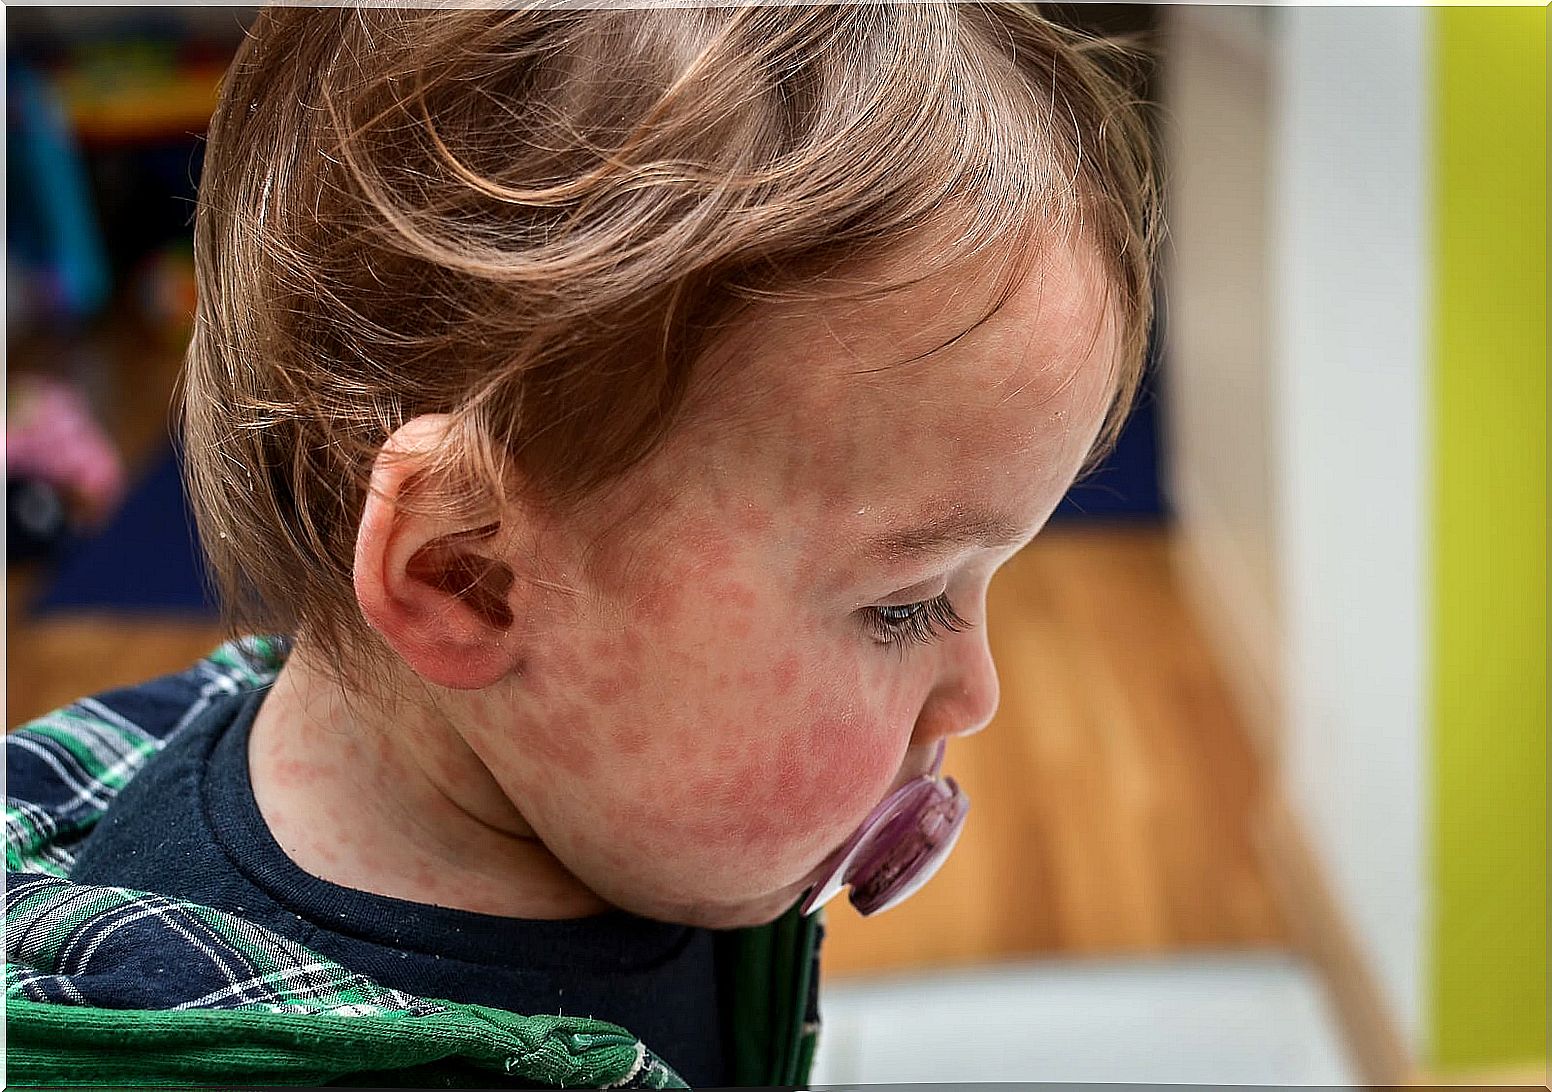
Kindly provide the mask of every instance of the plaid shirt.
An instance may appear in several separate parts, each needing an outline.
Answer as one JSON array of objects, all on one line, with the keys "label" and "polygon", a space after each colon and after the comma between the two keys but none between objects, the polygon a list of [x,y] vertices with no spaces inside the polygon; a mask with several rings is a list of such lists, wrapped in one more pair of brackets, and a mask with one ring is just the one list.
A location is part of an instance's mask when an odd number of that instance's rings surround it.
[{"label": "plaid shirt", "polygon": [[265,928],[219,910],[144,892],[74,883],[68,877],[76,851],[126,783],[216,697],[268,686],[282,665],[287,645],[276,638],[251,638],[228,643],[189,670],[145,687],[83,699],[6,737],[7,795],[6,990],[11,1080],[34,1084],[314,1083],[375,1072],[440,1085],[542,1082],[554,1086],[684,1088],[684,1082],[630,1033],[610,1023],[577,1017],[521,1016],[493,1008],[416,997],[375,983]]}]

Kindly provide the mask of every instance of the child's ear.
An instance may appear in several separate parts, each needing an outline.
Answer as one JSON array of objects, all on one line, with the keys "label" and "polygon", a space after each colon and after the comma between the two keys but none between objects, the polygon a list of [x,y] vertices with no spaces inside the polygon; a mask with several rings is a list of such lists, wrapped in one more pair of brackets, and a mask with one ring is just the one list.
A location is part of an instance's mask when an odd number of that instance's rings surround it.
[{"label": "child's ear", "polygon": [[495,546],[511,538],[497,522],[472,525],[437,515],[427,471],[433,454],[444,441],[449,420],[445,415],[424,415],[408,421],[391,435],[376,458],[358,532],[354,561],[354,590],[366,619],[413,671],[432,684],[455,689],[478,689],[494,684],[512,671],[522,658],[511,599],[513,574]]}]

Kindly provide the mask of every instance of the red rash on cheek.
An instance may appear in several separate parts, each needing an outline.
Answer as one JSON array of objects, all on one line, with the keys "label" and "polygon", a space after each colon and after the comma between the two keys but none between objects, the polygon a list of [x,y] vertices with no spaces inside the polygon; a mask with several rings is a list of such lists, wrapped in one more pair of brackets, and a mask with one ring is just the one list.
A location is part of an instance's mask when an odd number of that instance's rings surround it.
[{"label": "red rash on cheek", "polygon": [[651,740],[651,733],[639,724],[631,723],[621,727],[615,736],[615,745],[622,754],[629,756],[638,756],[646,752]]},{"label": "red rash on cheek", "polygon": [[752,610],[757,602],[757,596],[749,585],[736,581],[731,581],[718,585],[713,591],[713,595],[718,604],[725,609]]},{"label": "red rash on cheek", "polygon": [[650,584],[642,594],[635,599],[632,608],[645,623],[657,627],[667,626],[675,621],[680,614],[682,603],[681,584],[672,580],[660,580]]},{"label": "red rash on cheek", "polygon": [[748,806],[748,787],[742,783],[728,782],[708,798],[714,813],[718,818],[718,828],[724,831],[732,831],[732,825],[727,823],[725,817],[737,815]]},{"label": "red rash on cheek", "polygon": [[775,693],[779,695],[783,695],[791,691],[798,678],[800,669],[798,658],[795,654],[786,654],[775,666],[771,672],[771,679]]},{"label": "red rash on cheek", "polygon": [[741,640],[749,636],[754,627],[753,619],[758,607],[759,597],[751,586],[739,581],[727,581],[715,585],[711,590],[711,617],[716,628],[728,638]]},{"label": "red rash on cheek", "polygon": [[797,796],[793,806],[827,821],[853,816],[860,803],[869,809],[876,800],[871,798],[885,787],[893,772],[881,750],[882,731],[862,728],[854,721],[837,719],[819,719],[811,727],[805,742],[804,760],[809,766],[808,792]]},{"label": "red rash on cheek", "polygon": [[511,726],[500,722],[487,711],[478,715],[477,722],[481,730],[500,752],[520,750],[540,769],[558,770],[573,778],[585,778],[596,770],[599,759],[589,742],[592,737],[591,720],[583,708],[573,705],[563,705],[556,709],[541,723],[530,723],[519,738],[513,738]]},{"label": "red rash on cheek", "polygon": [[751,504],[737,514],[735,522],[739,529],[747,533],[761,533],[768,532],[775,525],[770,510]]},{"label": "red rash on cheek", "polygon": [[604,674],[594,677],[588,688],[589,695],[600,704],[607,706],[618,705],[640,686],[640,677],[635,672],[627,670],[617,675]]},{"label": "red rash on cheek", "polygon": [[[832,697],[817,691],[806,705],[815,711],[807,723],[786,723],[777,730],[785,734],[778,744],[755,737],[745,747],[728,742],[716,748],[711,776],[705,785],[685,785],[678,824],[686,835],[736,847],[747,853],[780,855],[820,830],[837,842],[850,831],[843,829],[866,813],[893,774],[878,746],[879,730],[860,727],[854,718],[835,717]],[[796,672],[795,657],[791,666],[778,666]],[[832,712],[818,715],[820,707]]]},{"label": "red rash on cheek", "polygon": [[703,725],[711,723],[709,715],[703,711],[689,722],[666,726],[660,729],[666,754],[670,756],[676,770],[692,770],[704,763],[705,752],[712,740]]},{"label": "red rash on cheek", "polygon": [[772,772],[777,800],[786,806],[785,814],[794,820],[801,819],[804,813],[798,807],[798,803],[804,795],[805,769],[807,755],[801,741],[788,738],[783,746],[781,756]]},{"label": "red rash on cheek", "polygon": [[700,522],[685,529],[683,540],[685,553],[691,566],[698,574],[705,575],[727,569],[732,564],[735,550],[732,538],[708,522]]}]

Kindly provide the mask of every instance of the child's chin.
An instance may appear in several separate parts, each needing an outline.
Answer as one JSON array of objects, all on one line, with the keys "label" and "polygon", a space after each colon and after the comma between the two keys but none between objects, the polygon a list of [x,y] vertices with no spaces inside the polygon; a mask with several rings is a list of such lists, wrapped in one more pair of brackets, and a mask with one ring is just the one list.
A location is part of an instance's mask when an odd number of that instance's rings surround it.
[{"label": "child's chin", "polygon": [[783,898],[778,901],[763,902],[757,907],[729,915],[727,919],[719,924],[707,926],[713,928],[740,928],[764,925],[776,920],[788,911],[795,904],[796,898]]},{"label": "child's chin", "polygon": [[736,904],[706,903],[680,905],[662,913],[646,915],[681,924],[713,929],[735,929],[765,925],[779,918],[794,906],[804,893],[803,889],[788,888]]}]

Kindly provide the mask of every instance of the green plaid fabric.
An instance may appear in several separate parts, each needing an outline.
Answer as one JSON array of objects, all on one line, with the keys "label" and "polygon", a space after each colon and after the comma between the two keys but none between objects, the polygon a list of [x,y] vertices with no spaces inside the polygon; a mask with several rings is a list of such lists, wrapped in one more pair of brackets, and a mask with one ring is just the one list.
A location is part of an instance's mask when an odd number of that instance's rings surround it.
[{"label": "green plaid fabric", "polygon": [[437,1086],[686,1087],[681,1079],[628,1031],[606,1022],[575,1017],[524,1016],[482,1006],[416,997],[381,986],[268,929],[219,910],[144,892],[74,883],[67,878],[77,848],[124,785],[215,697],[270,684],[287,651],[281,640],[256,638],[227,644],[196,666],[136,695],[176,714],[135,721],[111,694],[78,702],[8,735],[6,978],[9,1075],[13,1084],[319,1084],[335,1082]]},{"label": "green plaid fabric", "polygon": [[268,686],[280,671],[288,646],[282,638],[253,637],[226,643],[189,670],[157,682],[155,694],[170,715],[136,721],[111,704],[112,695],[86,698],[31,722],[7,736],[6,869],[66,876],[74,860],[74,848],[86,837],[121,788],[173,737],[200,715],[214,698]]}]

